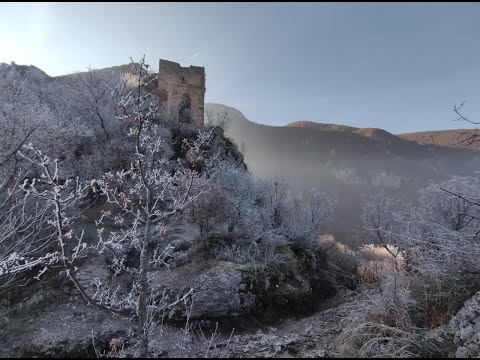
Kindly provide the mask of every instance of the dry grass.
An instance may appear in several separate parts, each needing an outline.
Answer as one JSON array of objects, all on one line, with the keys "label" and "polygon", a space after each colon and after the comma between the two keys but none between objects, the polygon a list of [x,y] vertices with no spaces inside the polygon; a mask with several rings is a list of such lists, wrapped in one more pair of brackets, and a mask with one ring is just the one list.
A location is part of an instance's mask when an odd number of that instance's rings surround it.
[{"label": "dry grass", "polygon": [[394,270],[400,271],[406,268],[406,262],[401,252],[394,245],[379,246],[372,244],[362,245],[357,254],[360,264],[356,269],[357,275],[361,282],[369,284],[378,282]]},{"label": "dry grass", "polygon": [[383,280],[379,289],[371,289],[355,302],[351,304],[350,316],[342,320],[342,324],[345,329],[338,339],[342,344],[341,355],[347,357],[387,357],[391,358],[402,357],[431,357],[440,353],[435,343],[426,339],[427,329],[415,326],[410,315],[416,304],[411,297],[408,288],[410,279],[404,275],[398,273]]},{"label": "dry grass", "polygon": [[[405,267],[406,261],[397,248],[391,245],[383,247],[370,244],[362,247],[356,254],[362,264],[356,267],[358,276],[368,289],[356,302],[351,304],[350,316],[342,320],[345,329],[339,338],[343,347],[341,351],[343,356],[351,357],[430,357],[441,354],[440,350],[434,342],[425,336],[430,328],[416,325],[416,319],[412,318],[422,306],[412,296],[412,284],[417,282],[415,277]],[[442,316],[441,312],[435,316]]]}]

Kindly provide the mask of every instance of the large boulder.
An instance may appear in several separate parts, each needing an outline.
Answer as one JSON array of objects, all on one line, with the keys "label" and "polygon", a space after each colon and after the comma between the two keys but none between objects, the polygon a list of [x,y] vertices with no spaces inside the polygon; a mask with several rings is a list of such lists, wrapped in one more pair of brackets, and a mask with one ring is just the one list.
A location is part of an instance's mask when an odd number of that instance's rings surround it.
[{"label": "large boulder", "polygon": [[192,300],[193,304],[191,318],[195,319],[202,318],[216,318],[234,316],[240,316],[251,313],[255,307],[257,295],[253,292],[247,279],[252,269],[247,265],[241,265],[228,262],[221,262],[196,278]]},{"label": "large boulder", "polygon": [[[190,297],[190,306],[186,306],[181,302],[176,306],[172,307],[168,317],[173,320],[182,320],[186,318],[188,310],[190,319],[210,320],[251,316],[264,321],[274,320],[280,316],[292,313],[305,313],[313,309],[313,304],[333,294],[334,286],[329,280],[326,268],[326,261],[321,252],[315,252],[306,248],[296,247],[290,244],[282,247],[283,262],[268,264],[261,264],[253,261],[246,264],[240,264],[224,261],[216,261],[212,266],[196,275],[191,285],[193,291]],[[180,295],[188,292],[188,288],[184,287],[172,298],[180,298]],[[168,293],[173,294],[172,289],[167,289]]]}]

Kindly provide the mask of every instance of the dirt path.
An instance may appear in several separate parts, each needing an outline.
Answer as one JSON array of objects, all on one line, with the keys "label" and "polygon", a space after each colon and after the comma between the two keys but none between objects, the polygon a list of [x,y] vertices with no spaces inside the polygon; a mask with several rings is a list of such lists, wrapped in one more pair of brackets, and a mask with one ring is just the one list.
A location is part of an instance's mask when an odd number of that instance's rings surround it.
[{"label": "dirt path", "polygon": [[229,340],[216,344],[215,355],[212,351],[212,356],[219,355],[230,357],[331,357],[338,356],[338,344],[336,340],[342,329],[339,321],[349,315],[349,303],[353,301],[357,295],[353,292],[345,290],[340,292],[321,306],[324,307],[314,314],[301,319],[291,318],[278,323],[275,327],[270,327],[264,331],[259,330],[254,334],[235,335]]}]

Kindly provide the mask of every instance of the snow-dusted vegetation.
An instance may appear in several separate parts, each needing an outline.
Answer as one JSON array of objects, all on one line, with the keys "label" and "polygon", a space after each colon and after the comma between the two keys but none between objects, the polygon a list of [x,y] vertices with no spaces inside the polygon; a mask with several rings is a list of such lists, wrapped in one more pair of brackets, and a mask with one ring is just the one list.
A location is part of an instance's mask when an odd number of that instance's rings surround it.
[{"label": "snow-dusted vegetation", "polygon": [[284,178],[258,178],[246,168],[243,152],[224,134],[231,121],[228,112],[206,112],[207,125],[183,124],[158,112],[159,97],[152,84],[156,78],[143,59],[130,65],[51,78],[35,67],[0,64],[0,285],[3,356],[163,357],[168,356],[352,356],[356,357],[479,356],[478,307],[480,241],[480,180],[476,177],[456,177],[422,187],[413,202],[381,192],[363,199],[353,243],[340,243],[328,232],[330,224],[344,221],[335,211],[336,202],[327,195],[327,189],[296,192]]}]

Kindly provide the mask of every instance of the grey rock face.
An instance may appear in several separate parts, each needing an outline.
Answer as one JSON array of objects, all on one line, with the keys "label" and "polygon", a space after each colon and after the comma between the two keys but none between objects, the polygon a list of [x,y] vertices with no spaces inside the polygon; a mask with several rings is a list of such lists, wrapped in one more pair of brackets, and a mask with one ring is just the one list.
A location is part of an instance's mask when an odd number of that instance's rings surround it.
[{"label": "grey rock face", "polygon": [[[247,266],[225,262],[221,262],[198,276],[194,284],[194,291],[191,300],[193,303],[190,316],[191,319],[209,318],[210,319],[239,316],[250,313],[256,305],[256,296],[248,290],[244,275],[249,272]],[[181,318],[185,316],[184,311],[180,307],[175,307],[170,314],[170,318]]]},{"label": "grey rock face", "polygon": [[466,302],[464,306],[450,321],[447,327],[447,334],[453,337],[453,341],[457,348],[455,353],[455,357],[464,358],[480,358],[480,290],[471,299]]},{"label": "grey rock face", "polygon": [[[285,264],[265,266],[251,262],[244,264],[240,264],[224,261],[217,262],[207,269],[194,275],[190,288],[173,289],[176,283],[165,286],[166,292],[171,295],[173,299],[178,299],[192,288],[193,292],[189,298],[192,302],[188,308],[190,312],[190,319],[215,320],[213,319],[238,318],[244,316],[273,320],[286,313],[303,312],[307,310],[314,299],[325,298],[332,295],[334,290],[328,280],[329,276],[323,267],[323,259],[309,250],[294,250],[288,245],[283,250],[288,260]],[[187,316],[186,308],[183,302],[171,309],[169,316],[170,320],[184,320]]]}]

